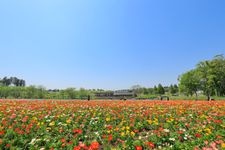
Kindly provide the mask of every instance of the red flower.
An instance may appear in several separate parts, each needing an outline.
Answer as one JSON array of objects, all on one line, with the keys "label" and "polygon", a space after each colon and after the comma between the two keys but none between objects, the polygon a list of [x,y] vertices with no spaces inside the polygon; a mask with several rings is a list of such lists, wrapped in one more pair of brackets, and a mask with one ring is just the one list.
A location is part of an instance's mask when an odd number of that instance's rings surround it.
[{"label": "red flower", "polygon": [[80,146],[76,146],[72,149],[75,150],[81,150],[81,147]]},{"label": "red flower", "polygon": [[5,132],[4,131],[0,131],[0,136],[4,135]]},{"label": "red flower", "polygon": [[13,114],[9,117],[12,119],[16,118],[16,114]]},{"label": "red flower", "polygon": [[78,134],[82,134],[82,130],[80,129],[75,129],[74,128],[73,133]]},{"label": "red flower", "polygon": [[26,116],[22,119],[22,123],[23,121],[24,123],[27,122],[27,121],[29,117],[27,116]]},{"label": "red flower", "polygon": [[10,148],[10,144],[6,144],[6,148]]},{"label": "red flower", "polygon": [[135,149],[138,150],[142,150],[143,149],[142,146],[135,146]]},{"label": "red flower", "polygon": [[201,136],[201,134],[200,133],[196,133],[195,136],[195,137],[200,138]]},{"label": "red flower", "polygon": [[110,130],[114,127],[112,125],[108,125],[107,128],[109,130]]},{"label": "red flower", "polygon": [[152,148],[152,150],[155,146],[153,142],[147,142],[146,144],[150,147],[148,148]]},{"label": "red flower", "polygon": [[113,138],[114,137],[110,134],[108,137],[108,141],[111,141]]},{"label": "red flower", "polygon": [[92,142],[89,148],[89,150],[98,150],[100,146],[101,145],[97,142]]},{"label": "red flower", "polygon": [[222,123],[222,120],[214,120],[215,123],[220,124]]},{"label": "red flower", "polygon": [[63,143],[67,142],[66,141],[65,137],[64,139],[63,137],[60,141]]}]

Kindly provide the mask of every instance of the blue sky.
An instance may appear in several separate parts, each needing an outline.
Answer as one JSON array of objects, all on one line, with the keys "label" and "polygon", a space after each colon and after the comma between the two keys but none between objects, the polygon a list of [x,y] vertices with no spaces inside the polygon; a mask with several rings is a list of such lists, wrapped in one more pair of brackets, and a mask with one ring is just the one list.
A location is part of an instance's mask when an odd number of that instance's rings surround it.
[{"label": "blue sky", "polygon": [[225,54],[225,0],[219,0],[136,0],[45,0],[0,0],[0,6],[0,77],[9,76],[16,76],[26,80],[27,84],[42,85],[48,88],[59,88],[74,87],[114,89],[130,88],[132,85],[139,84],[147,87],[151,87],[159,83],[166,85],[177,83],[177,76],[194,67],[201,60],[209,59],[218,54]]}]

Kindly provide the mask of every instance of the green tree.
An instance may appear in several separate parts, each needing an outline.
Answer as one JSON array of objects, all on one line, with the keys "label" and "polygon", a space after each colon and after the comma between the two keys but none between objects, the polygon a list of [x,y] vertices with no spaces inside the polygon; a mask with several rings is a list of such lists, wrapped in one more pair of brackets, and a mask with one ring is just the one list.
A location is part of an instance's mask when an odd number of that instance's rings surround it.
[{"label": "green tree", "polygon": [[70,99],[76,99],[78,95],[76,89],[74,88],[68,88],[64,91],[65,93],[68,97]]},{"label": "green tree", "polygon": [[225,94],[225,60],[223,56],[224,55],[217,55],[211,60],[207,60],[199,62],[196,66],[196,68],[181,75],[179,79],[179,88],[181,92],[192,95],[192,94],[197,92],[195,91],[202,90],[207,97],[208,100],[210,100],[210,97],[214,95],[219,96],[224,96]]},{"label": "green tree", "polygon": [[158,84],[158,89],[157,87],[158,94],[162,95],[165,94],[165,90],[163,86],[160,84]]},{"label": "green tree", "polygon": [[179,89],[178,91],[178,87],[175,83],[174,86],[172,83],[169,87],[169,93],[173,95],[177,93],[178,93]]},{"label": "green tree", "polygon": [[153,89],[154,94],[157,94],[155,95],[159,94],[158,91],[158,89],[156,85],[155,85]]},{"label": "green tree", "polygon": [[195,94],[196,98],[197,101],[198,94],[197,93],[199,89],[200,91],[201,87],[201,78],[199,76],[199,72],[196,70],[191,70],[183,74],[179,77],[179,86],[180,92],[184,93],[188,96],[189,95],[193,96],[191,95]]}]

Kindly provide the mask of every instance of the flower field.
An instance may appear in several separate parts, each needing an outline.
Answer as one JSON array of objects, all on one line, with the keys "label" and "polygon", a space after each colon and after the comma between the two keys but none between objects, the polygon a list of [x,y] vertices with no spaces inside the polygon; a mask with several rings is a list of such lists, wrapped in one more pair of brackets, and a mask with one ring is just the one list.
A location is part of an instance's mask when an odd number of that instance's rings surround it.
[{"label": "flower field", "polygon": [[70,101],[48,100],[0,100],[0,149],[29,149],[33,150],[42,149],[40,150],[49,149],[93,150],[104,149],[128,149],[132,150],[153,149],[210,149],[214,150],[219,149],[225,149],[225,101],[215,101],[211,102],[205,101],[137,101],[112,101]]}]

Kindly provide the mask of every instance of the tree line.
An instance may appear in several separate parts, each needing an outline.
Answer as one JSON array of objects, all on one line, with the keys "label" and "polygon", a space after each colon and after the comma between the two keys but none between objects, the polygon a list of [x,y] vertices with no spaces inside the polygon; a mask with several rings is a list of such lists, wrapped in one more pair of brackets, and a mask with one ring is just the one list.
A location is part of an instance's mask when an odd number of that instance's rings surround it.
[{"label": "tree line", "polygon": [[26,99],[86,99],[89,94],[93,99],[94,97],[94,91],[81,88],[81,89],[70,88],[59,90],[58,89],[54,90],[46,90],[44,87],[40,86],[28,86],[24,87],[20,86],[0,86],[0,98],[4,98]]},{"label": "tree line", "polygon": [[158,84],[156,87],[156,85],[153,87],[148,87],[150,88],[139,86],[141,85],[135,85],[130,88],[134,91],[138,98],[154,98],[161,95],[177,95],[179,93],[179,89],[177,85],[178,84],[172,84],[169,86],[163,86],[162,84]]},{"label": "tree line", "polygon": [[3,86],[8,86],[12,85],[16,86],[20,86],[24,87],[26,84],[25,80],[21,79],[16,78],[18,77],[13,77],[7,78],[9,77],[5,77],[2,79],[0,79],[0,85]]}]

